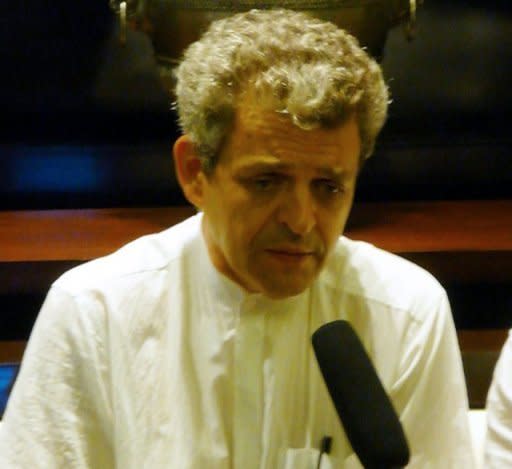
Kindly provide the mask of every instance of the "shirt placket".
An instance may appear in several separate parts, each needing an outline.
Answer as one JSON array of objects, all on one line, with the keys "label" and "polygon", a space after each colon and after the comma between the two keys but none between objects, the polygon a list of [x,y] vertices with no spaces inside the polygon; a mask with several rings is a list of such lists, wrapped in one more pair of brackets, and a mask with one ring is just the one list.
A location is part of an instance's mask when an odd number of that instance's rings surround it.
[{"label": "shirt placket", "polygon": [[235,371],[234,388],[234,423],[233,444],[234,456],[233,469],[259,469],[262,450],[263,386],[263,376],[264,314],[260,311],[255,313],[255,303],[250,298],[242,303],[236,335],[235,344],[235,354],[234,367]]}]

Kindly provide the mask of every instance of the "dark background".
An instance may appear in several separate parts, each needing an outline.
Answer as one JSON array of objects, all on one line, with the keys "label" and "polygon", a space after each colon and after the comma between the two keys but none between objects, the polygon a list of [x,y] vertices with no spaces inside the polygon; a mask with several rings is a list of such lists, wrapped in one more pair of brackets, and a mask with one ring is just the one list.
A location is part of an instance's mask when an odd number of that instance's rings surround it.
[{"label": "dark background", "polygon": [[[117,24],[105,0],[77,0],[70,2],[3,0],[0,4],[0,100],[3,116],[0,132],[0,210],[172,205],[185,203],[176,183],[172,166],[171,145],[179,133],[169,97],[159,80],[150,40],[144,34],[130,31],[126,48],[119,46]],[[510,199],[512,192],[511,133],[509,129],[512,115],[512,5],[505,1],[426,0],[418,12],[417,38],[409,43],[400,27],[390,31],[382,63],[393,98],[388,121],[373,156],[364,169],[359,184],[356,201],[471,199]],[[447,285],[458,327],[511,327],[512,298],[510,285]],[[6,338],[26,338],[45,292],[0,296],[1,334]]]}]

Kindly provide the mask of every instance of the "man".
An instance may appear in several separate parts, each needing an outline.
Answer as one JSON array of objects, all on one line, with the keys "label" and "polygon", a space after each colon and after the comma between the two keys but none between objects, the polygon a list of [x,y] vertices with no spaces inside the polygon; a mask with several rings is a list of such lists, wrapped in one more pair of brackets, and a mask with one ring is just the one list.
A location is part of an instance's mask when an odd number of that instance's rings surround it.
[{"label": "man", "polygon": [[500,468],[508,468],[512,466],[512,380],[511,376],[512,362],[512,330],[510,330],[495,367],[492,381],[488,393],[486,406],[487,420],[487,427],[485,445],[485,467],[493,469]]},{"label": "man", "polygon": [[358,171],[371,152],[386,115],[388,97],[381,70],[346,32],[303,14],[282,10],[248,12],[215,22],[198,42],[189,47],[177,72],[177,106],[184,134],[174,145],[176,173],[187,199],[202,212],[165,232],[139,239],[113,254],[70,271],[52,286],[34,329],[2,428],[0,453],[9,467],[232,468],[314,468],[323,435],[333,437],[332,451],[322,459],[323,467],[359,467],[321,378],[310,342],[311,334],[321,325],[339,318],[350,322],[366,347],[403,424],[411,448],[411,467],[471,467],[466,394],[457,342],[445,292],[429,274],[405,261],[369,245],[341,237],[352,203]]}]

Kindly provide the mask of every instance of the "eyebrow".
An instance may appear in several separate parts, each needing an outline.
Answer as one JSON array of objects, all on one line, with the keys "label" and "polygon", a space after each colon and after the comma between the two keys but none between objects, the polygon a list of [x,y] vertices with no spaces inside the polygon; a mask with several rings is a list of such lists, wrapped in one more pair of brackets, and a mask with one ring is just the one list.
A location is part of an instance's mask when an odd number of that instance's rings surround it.
[{"label": "eyebrow", "polygon": [[336,167],[337,168],[326,167],[324,168],[319,168],[318,171],[319,173],[324,175],[327,177],[329,177],[342,178],[348,175],[348,173],[345,169]]},{"label": "eyebrow", "polygon": [[[236,168],[236,172],[241,173],[253,172],[282,171],[286,171],[292,169],[293,165],[270,159],[263,161],[242,163]],[[346,170],[342,168],[320,167],[321,168],[316,168],[317,172],[325,177],[342,178],[348,174]]]}]

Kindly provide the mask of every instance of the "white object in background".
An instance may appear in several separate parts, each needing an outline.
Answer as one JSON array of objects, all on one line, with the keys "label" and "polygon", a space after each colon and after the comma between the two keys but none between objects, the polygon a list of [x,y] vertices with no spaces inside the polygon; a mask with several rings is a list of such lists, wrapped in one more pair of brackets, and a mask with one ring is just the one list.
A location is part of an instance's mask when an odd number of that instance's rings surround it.
[{"label": "white object in background", "polygon": [[483,469],[484,465],[484,445],[487,428],[486,417],[486,409],[471,409],[469,413],[470,428],[473,446],[474,458],[476,465],[476,469]]}]

